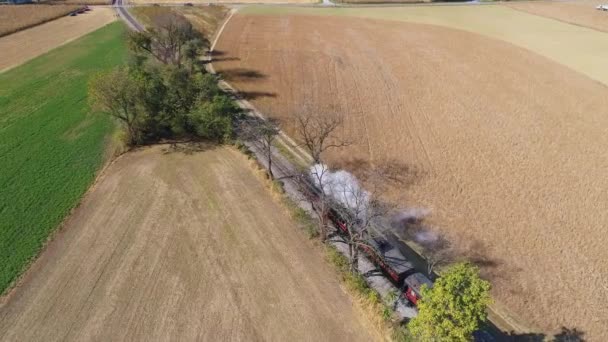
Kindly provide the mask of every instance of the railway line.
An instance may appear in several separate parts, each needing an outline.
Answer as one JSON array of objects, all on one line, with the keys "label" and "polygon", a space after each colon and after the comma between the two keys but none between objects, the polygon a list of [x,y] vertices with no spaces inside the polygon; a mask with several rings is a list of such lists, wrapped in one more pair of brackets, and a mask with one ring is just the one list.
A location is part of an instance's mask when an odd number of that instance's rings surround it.
[{"label": "railway line", "polygon": [[[385,275],[378,277],[367,277],[368,282],[384,297],[396,289],[401,294],[394,306],[398,315],[405,320],[413,318],[416,313],[414,306],[420,295],[419,289],[424,284],[432,284],[426,277],[416,271],[412,264],[408,262],[400,251],[404,246],[390,246],[392,244],[404,244],[395,237],[385,238],[374,242],[377,247],[377,251],[361,250],[364,254],[358,270],[363,274],[369,274],[378,269]],[[284,157],[278,149],[273,148],[273,173],[277,179],[282,179],[286,193],[291,195],[292,199],[300,201],[299,205],[310,212],[311,208],[309,203],[302,201],[303,196],[292,178],[301,173],[295,165]],[[231,96],[240,107],[253,117],[265,119],[264,115],[240,95],[238,91],[225,81],[219,79],[219,85],[222,90]],[[307,166],[313,158],[281,130],[277,141],[295,158]],[[502,332],[493,322],[489,321],[485,329],[478,331],[475,335],[475,341],[509,341],[513,338]],[[145,29],[129,12],[124,0],[114,0],[113,7],[115,7],[118,14],[128,25],[132,30],[141,31]],[[213,50],[223,30],[235,12],[234,8],[217,33],[211,47],[206,66],[207,70],[212,74],[216,74],[211,63]],[[336,229],[335,234],[338,238],[334,244],[343,254],[347,255],[346,242],[340,238],[340,234],[344,234],[344,226],[341,231],[340,221],[335,218],[332,221]],[[395,271],[392,265],[386,262],[387,251],[394,254],[389,259],[396,257],[398,263],[403,261],[409,264],[410,270],[402,269]],[[255,153],[257,158],[266,169],[269,165],[264,165],[264,151],[252,142],[247,142],[247,147]],[[317,187],[309,180],[305,184],[311,192],[318,191]],[[382,235],[382,229],[378,226],[376,230]],[[385,250],[382,244],[388,244],[390,247]],[[410,285],[403,281],[410,277]],[[379,256],[378,251],[384,255]],[[396,264],[393,259],[392,264]],[[416,288],[412,287],[414,283]]]}]

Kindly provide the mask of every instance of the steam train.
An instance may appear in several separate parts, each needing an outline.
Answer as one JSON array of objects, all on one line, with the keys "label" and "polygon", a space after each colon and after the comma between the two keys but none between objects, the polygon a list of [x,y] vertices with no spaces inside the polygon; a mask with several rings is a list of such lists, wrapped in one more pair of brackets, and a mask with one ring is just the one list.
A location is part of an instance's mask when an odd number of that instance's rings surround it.
[{"label": "steam train", "polygon": [[[366,244],[359,245],[360,251],[364,253],[382,272],[391,282],[395,286],[403,291],[402,295],[411,305],[416,306],[418,301],[421,297],[421,289],[424,284],[432,288],[432,282],[424,275],[416,271],[414,267],[393,244],[383,237],[375,237],[369,239]],[[342,215],[335,207],[342,207],[338,204],[334,204],[327,212],[327,217],[335,227],[338,234],[342,236],[348,236],[349,232],[347,222]],[[309,188],[306,195],[314,207],[319,199],[321,191],[309,181]]]},{"label": "steam train", "polygon": [[[417,272],[414,267],[403,255],[399,250],[383,237],[375,237],[369,239],[366,245],[360,245],[360,249],[382,272],[395,286],[403,291],[403,295],[411,304],[415,306],[421,296],[421,289],[424,284],[432,288],[432,282],[425,276],[421,273]],[[345,236],[349,234],[348,228],[346,222],[336,210],[332,208],[328,213],[328,218],[334,225],[337,229],[338,234]]]}]

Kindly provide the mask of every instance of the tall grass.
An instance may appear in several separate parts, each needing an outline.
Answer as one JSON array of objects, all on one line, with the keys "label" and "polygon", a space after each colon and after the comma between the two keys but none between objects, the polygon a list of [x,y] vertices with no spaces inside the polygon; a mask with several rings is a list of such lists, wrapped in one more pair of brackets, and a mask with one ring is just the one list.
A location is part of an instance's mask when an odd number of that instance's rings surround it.
[{"label": "tall grass", "polygon": [[124,29],[122,23],[114,23],[5,73],[0,73],[0,171],[0,292],[4,291],[22,271],[43,245],[52,231],[56,228],[76,204],[92,182],[104,159],[105,143],[109,139],[114,126],[106,116],[91,114],[87,102],[87,83],[90,75],[122,63],[126,57],[126,48],[123,37]]}]

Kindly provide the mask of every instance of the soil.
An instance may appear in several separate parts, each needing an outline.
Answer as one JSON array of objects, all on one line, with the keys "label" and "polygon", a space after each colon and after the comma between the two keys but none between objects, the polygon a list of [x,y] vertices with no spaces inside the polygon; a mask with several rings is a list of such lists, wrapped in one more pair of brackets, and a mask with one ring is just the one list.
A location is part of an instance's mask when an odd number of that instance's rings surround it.
[{"label": "soil", "polygon": [[568,23],[598,30],[604,32],[608,32],[608,12],[596,10],[596,6],[607,3],[605,1],[597,0],[579,0],[575,1],[545,1],[523,2],[509,2],[504,4],[511,8],[529,13],[562,21]]},{"label": "soil", "polygon": [[239,9],[239,13],[284,15],[295,14],[321,16],[345,16],[435,25],[475,33],[494,39],[504,41],[534,52],[581,73],[608,86],[608,68],[605,62],[608,58],[608,34],[603,32],[524,12],[501,5],[470,5],[463,4],[459,5],[412,5],[392,7],[388,6],[369,7],[365,6],[324,8],[308,6],[250,6]]},{"label": "soil", "polygon": [[104,341],[137,340],[270,341],[369,341],[375,339],[366,331],[365,322],[354,309],[349,296],[341,289],[339,279],[320,253],[295,226],[250,168],[245,157],[232,148],[209,145],[166,145],[140,149],[122,156],[107,169],[62,229],[23,278],[21,285],[0,303],[0,341],[100,340]]},{"label": "soil", "polygon": [[607,154],[608,100],[605,86],[546,58],[511,44],[472,33],[430,25],[341,17],[294,15],[236,15],[229,22],[216,47],[220,56],[213,66],[265,114],[280,120],[285,130],[293,134],[293,114],[304,110],[342,113],[347,117],[342,134],[358,139],[358,145],[326,156],[331,165],[359,173],[370,165],[392,163],[401,167],[405,182],[391,190],[391,198],[407,198],[399,205],[431,211],[423,224],[454,242],[463,255],[481,265],[484,276],[493,282],[493,294],[500,307],[505,307],[532,326],[550,334],[563,327],[581,329],[590,340],[607,339],[608,272],[605,228],[608,224],[608,180],[603,176],[608,166]]},{"label": "soil", "polygon": [[90,11],[73,17],[67,16],[21,31],[0,38],[0,51],[2,51],[2,57],[0,60],[0,72],[10,69],[53,49],[59,46],[67,43],[110,23],[116,19],[114,10],[110,8],[95,7]]}]

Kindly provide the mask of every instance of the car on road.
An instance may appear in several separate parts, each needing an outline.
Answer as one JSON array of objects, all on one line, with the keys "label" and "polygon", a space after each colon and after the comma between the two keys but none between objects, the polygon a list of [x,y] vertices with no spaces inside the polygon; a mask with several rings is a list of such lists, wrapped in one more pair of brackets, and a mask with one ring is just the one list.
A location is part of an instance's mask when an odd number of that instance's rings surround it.
[{"label": "car on road", "polygon": [[597,10],[606,11],[608,10],[608,4],[601,4],[596,7]]}]

